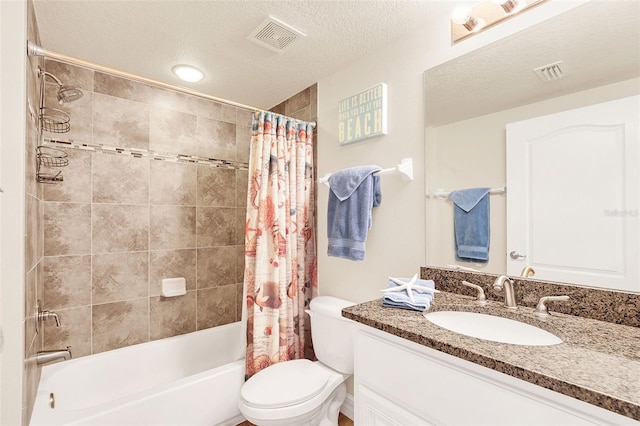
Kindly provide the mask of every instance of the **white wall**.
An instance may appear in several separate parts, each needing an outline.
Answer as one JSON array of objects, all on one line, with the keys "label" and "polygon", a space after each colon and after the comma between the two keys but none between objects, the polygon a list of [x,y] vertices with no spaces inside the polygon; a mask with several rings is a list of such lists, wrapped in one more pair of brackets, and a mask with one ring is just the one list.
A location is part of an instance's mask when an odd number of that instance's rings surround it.
[{"label": "white wall", "polygon": [[[326,256],[327,239],[326,235],[328,187],[318,187],[318,269],[320,294],[337,296],[356,302],[360,302],[380,297],[379,289],[386,287],[387,276],[406,277],[418,272],[419,267],[426,264],[424,111],[423,72],[427,69],[499,39],[586,2],[581,0],[564,1],[552,0],[455,45],[450,44],[448,11],[440,16],[425,17],[425,27],[408,37],[399,40],[354,62],[348,67],[318,83],[318,176],[356,165],[376,164],[384,168],[397,164],[401,158],[412,157],[414,162],[414,181],[407,183],[392,175],[382,177],[382,204],[373,212],[373,226],[369,233],[365,260],[357,262]],[[339,101],[381,82],[388,84],[388,135],[345,146],[338,145],[338,119],[337,106]],[[450,11],[459,3],[449,1]]]},{"label": "white wall", "polygon": [[4,191],[0,196],[0,325],[4,342],[0,341],[0,425],[19,425],[22,421],[22,385],[24,341],[23,332],[24,308],[24,260],[25,212],[24,208],[25,192],[24,148],[25,144],[26,89],[26,1],[0,1],[0,49],[2,53],[0,64],[0,187]]}]

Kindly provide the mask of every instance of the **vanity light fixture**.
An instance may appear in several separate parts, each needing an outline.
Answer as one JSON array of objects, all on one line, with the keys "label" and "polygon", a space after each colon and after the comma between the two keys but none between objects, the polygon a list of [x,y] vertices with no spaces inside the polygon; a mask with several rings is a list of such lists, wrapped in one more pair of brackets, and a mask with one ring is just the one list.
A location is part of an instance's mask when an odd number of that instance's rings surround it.
[{"label": "vanity light fixture", "polygon": [[532,7],[540,4],[548,0],[486,0],[472,7],[459,7],[454,10],[451,19],[451,37],[452,43],[458,42],[470,36],[530,9]]},{"label": "vanity light fixture", "polygon": [[508,14],[515,13],[513,12],[519,11],[519,7],[522,6],[521,2],[518,0],[494,0],[492,1],[500,6],[501,6],[505,13]]},{"label": "vanity light fixture", "polygon": [[460,6],[454,10],[451,20],[456,24],[464,26],[470,33],[475,32],[482,28],[484,23],[482,20],[473,16],[471,7],[467,6]]},{"label": "vanity light fixture", "polygon": [[204,78],[204,73],[199,69],[189,65],[177,65],[172,68],[173,73],[177,76],[184,81],[191,82],[198,82]]}]

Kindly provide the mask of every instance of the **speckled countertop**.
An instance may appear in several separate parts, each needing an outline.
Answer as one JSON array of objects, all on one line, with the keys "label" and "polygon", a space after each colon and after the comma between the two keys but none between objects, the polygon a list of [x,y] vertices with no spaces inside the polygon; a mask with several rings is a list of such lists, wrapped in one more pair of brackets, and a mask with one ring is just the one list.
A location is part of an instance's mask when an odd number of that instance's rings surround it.
[{"label": "speckled countertop", "polygon": [[448,310],[480,312],[514,319],[534,325],[552,332],[562,338],[563,343],[549,346],[524,346],[492,342],[467,336],[446,330],[426,320],[421,312],[382,307],[380,299],[352,306],[343,310],[342,315],[353,320],[414,342],[475,363],[640,421],[640,328],[552,312],[544,321],[533,316],[534,308],[520,306],[516,312],[508,311],[501,302],[490,301],[485,307],[477,306],[473,297],[452,293],[442,292],[437,294],[429,312]]}]

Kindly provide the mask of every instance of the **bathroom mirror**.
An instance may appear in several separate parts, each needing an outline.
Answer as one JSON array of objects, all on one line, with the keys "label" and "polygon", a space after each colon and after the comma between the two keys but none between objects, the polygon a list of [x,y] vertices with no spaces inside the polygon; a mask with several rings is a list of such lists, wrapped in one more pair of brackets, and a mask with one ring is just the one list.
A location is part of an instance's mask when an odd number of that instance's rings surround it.
[{"label": "bathroom mirror", "polygon": [[[426,188],[428,195],[426,213],[427,265],[444,266],[456,264],[491,273],[507,273],[507,225],[506,196],[491,194],[491,244],[488,264],[460,262],[455,260],[453,237],[453,209],[450,201],[435,195],[438,190],[445,191],[474,187],[506,187],[509,195],[509,185],[506,181],[506,124],[636,95],[640,92],[640,6],[638,2],[618,1],[592,1],[584,4],[513,35],[428,70],[424,74],[425,104],[425,124]],[[540,67],[559,64],[563,77],[550,79],[534,70]],[[638,222],[637,205],[629,207],[627,220]],[[590,286],[612,288],[608,282],[590,284]],[[559,277],[533,277],[535,279],[562,281]],[[631,232],[626,237],[640,240],[639,232]],[[631,258],[640,258],[636,248]],[[631,291],[640,292],[640,283]]]}]

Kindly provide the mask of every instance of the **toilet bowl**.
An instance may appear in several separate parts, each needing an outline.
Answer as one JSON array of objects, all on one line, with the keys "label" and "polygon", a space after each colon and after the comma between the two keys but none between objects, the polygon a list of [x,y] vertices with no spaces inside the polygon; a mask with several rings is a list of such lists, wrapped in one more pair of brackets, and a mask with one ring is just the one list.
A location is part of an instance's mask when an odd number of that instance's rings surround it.
[{"label": "toilet bowl", "polygon": [[353,339],[357,324],[341,316],[341,310],[354,303],[328,296],[322,296],[312,300],[310,305],[311,329],[314,347],[318,361],[302,359],[278,363],[268,367],[251,377],[242,387],[238,405],[241,412],[249,421],[260,426],[283,425],[319,425],[323,426],[336,425],[340,408],[346,395],[345,380],[353,374]]}]

